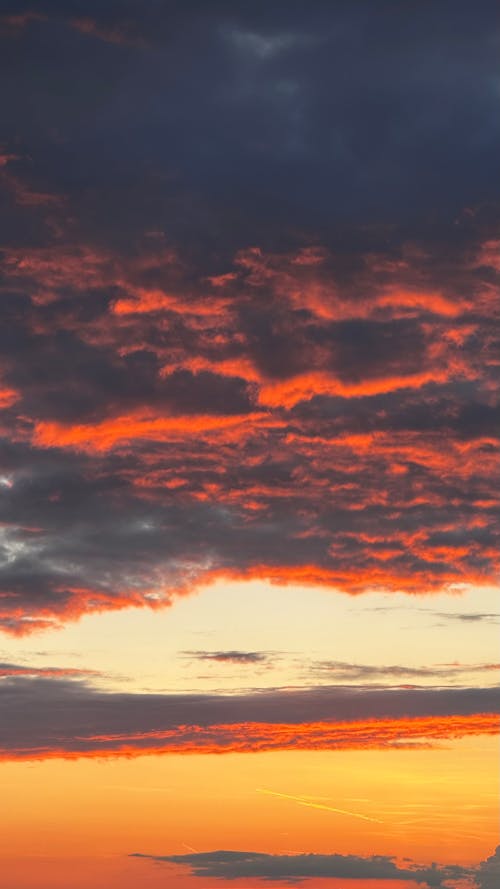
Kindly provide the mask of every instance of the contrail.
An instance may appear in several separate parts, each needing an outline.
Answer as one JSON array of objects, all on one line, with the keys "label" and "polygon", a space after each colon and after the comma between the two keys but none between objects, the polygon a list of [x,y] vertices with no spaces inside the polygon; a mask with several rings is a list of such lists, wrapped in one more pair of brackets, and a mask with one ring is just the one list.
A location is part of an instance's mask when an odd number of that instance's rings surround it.
[{"label": "contrail", "polygon": [[301,805],[308,807],[329,811],[335,813],[357,818],[370,822],[377,823],[383,823],[381,820],[358,813],[344,810],[339,808],[328,806],[323,804],[315,803],[307,801],[303,798],[269,790],[264,788],[256,788],[257,792],[295,801]]}]

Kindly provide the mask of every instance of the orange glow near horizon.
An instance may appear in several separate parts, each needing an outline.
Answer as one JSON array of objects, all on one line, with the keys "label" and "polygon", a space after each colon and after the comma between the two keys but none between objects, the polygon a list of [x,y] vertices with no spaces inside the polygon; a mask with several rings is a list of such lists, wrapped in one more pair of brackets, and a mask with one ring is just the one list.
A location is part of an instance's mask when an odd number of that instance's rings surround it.
[{"label": "orange glow near horizon", "polygon": [[[2,806],[5,816],[0,851],[9,860],[27,854],[35,869],[39,860],[62,853],[67,862],[85,856],[119,862],[132,852],[183,855],[190,848],[200,851],[223,848],[286,854],[308,852],[409,857],[419,863],[430,864],[439,846],[441,862],[471,865],[488,856],[496,845],[498,798],[490,778],[498,772],[498,741],[483,736],[450,742],[444,749],[428,750],[313,752],[288,752],[215,756],[150,756],[126,760],[33,763],[28,769],[21,763],[1,764]],[[131,889],[141,872],[148,873],[149,864],[134,862],[122,888]]]}]

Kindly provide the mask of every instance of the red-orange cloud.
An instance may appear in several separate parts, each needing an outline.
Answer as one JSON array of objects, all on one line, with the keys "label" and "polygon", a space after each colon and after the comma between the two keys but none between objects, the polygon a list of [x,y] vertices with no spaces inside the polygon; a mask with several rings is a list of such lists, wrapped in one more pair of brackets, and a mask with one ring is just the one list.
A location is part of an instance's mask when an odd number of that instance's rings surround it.
[{"label": "red-orange cloud", "polygon": [[143,732],[131,734],[98,735],[75,738],[75,750],[55,743],[51,746],[39,747],[34,746],[27,750],[0,750],[0,760],[78,759],[84,757],[128,757],[156,754],[218,754],[260,752],[283,750],[356,750],[379,749],[415,749],[435,746],[439,742],[479,735],[498,735],[500,728],[500,718],[495,714],[478,714],[473,716],[416,718],[404,720],[390,720],[384,719],[345,723],[278,724],[257,723],[218,724],[207,727],[184,725],[168,731]]},{"label": "red-orange cloud", "polygon": [[[499,570],[498,499],[491,483],[499,468],[495,335],[500,290],[494,239],[484,238],[456,258],[456,267],[414,244],[404,245],[398,254],[361,253],[354,263],[317,245],[282,254],[249,246],[214,274],[197,274],[158,231],[145,244],[126,255],[90,244],[66,242],[4,250],[3,267],[11,298],[5,301],[6,329],[15,331],[16,355],[8,351],[2,366],[5,494],[0,504],[8,555],[1,580],[0,627],[20,634],[102,608],[164,604],[214,578],[267,578],[277,583],[319,584],[354,594],[374,589],[419,594],[494,582]],[[38,527],[36,544],[26,528]]]}]

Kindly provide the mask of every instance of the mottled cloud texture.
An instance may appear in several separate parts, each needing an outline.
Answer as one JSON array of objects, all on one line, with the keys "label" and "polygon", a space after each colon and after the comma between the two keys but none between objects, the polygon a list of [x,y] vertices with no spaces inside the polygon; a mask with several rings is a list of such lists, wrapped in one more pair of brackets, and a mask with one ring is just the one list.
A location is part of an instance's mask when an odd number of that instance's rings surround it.
[{"label": "mottled cloud texture", "polygon": [[56,757],[101,756],[177,752],[217,753],[290,749],[353,749],[428,746],[443,740],[471,735],[497,733],[499,726],[500,694],[497,688],[403,688],[334,685],[254,691],[236,694],[207,694],[123,693],[101,690],[71,673],[17,670],[12,664],[0,680],[0,705],[2,713],[0,732],[0,759],[42,759]]},{"label": "mottled cloud texture", "polygon": [[[490,482],[498,470],[498,317],[500,275],[496,144],[499,135],[493,15],[478,16],[469,3],[447,2],[401,13],[400,4],[283,4],[203,3],[26,2],[1,5],[3,131],[0,179],[6,209],[0,220],[1,269],[0,627],[15,634],[50,627],[90,611],[147,605],[156,608],[214,578],[267,578],[279,583],[320,584],[352,594],[375,590],[423,593],[493,582],[498,568],[498,493]],[[452,16],[454,40],[444,39]]]}]

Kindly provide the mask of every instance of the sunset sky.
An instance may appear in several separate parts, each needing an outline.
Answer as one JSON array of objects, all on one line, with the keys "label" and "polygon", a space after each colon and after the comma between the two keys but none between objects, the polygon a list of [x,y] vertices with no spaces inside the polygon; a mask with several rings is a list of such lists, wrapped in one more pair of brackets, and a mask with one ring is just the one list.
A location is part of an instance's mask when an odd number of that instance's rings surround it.
[{"label": "sunset sky", "polygon": [[494,0],[0,0],[1,81],[0,152],[0,889],[283,889],[493,889],[500,884],[499,791],[499,557],[500,175],[500,14]]}]

